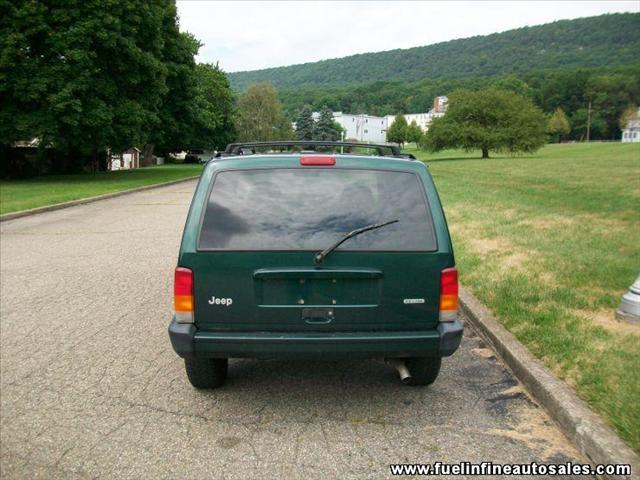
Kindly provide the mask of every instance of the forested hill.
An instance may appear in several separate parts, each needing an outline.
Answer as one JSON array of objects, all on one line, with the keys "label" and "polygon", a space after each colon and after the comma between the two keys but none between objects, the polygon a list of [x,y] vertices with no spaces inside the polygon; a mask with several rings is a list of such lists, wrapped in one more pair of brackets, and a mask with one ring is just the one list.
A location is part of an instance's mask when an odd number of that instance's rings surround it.
[{"label": "forested hill", "polygon": [[[521,28],[501,33],[455,40],[427,46],[356,55],[311,63],[228,74],[234,90],[243,91],[250,83],[271,82],[279,89],[284,88],[341,86],[376,80],[414,81],[426,78],[435,79],[456,79],[512,73],[519,74],[535,70],[575,67],[595,67],[624,65],[637,62],[640,49],[640,13],[624,13],[570,20],[564,20],[538,26]],[[424,28],[430,28],[427,21]]]}]

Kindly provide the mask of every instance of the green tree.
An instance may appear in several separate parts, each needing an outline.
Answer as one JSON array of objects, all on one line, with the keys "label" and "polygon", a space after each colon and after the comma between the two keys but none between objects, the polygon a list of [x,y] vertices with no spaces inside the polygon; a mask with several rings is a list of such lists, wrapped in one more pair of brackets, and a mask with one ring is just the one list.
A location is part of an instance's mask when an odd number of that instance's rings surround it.
[{"label": "green tree", "polygon": [[[619,121],[620,117],[629,104],[637,102],[640,90],[640,79],[636,77],[630,77],[625,75],[615,74],[594,75],[587,81],[586,94],[587,99],[592,101],[592,113],[595,113],[603,123],[600,136],[609,139],[620,139]],[[591,134],[591,138],[597,138],[597,136]]]},{"label": "green tree", "polygon": [[517,78],[515,75],[509,74],[494,80],[491,82],[490,86],[497,89],[509,91],[525,97],[531,97],[532,91],[528,84],[521,79]]},{"label": "green tree", "polygon": [[217,65],[205,64],[198,64],[195,71],[196,75],[196,92],[194,105],[195,113],[195,123],[190,137],[190,145],[195,148],[206,149],[215,149],[219,150],[235,139],[234,110],[234,101],[227,77],[223,71]]},{"label": "green tree", "polygon": [[287,120],[283,114],[282,107],[275,89],[271,84],[264,83],[250,86],[238,100],[237,117],[237,124],[238,140],[243,141],[266,141],[290,139],[292,132],[291,124]]},{"label": "green tree", "polygon": [[437,151],[447,148],[462,148],[466,150],[481,149],[483,158],[489,158],[489,151],[507,151],[512,153],[525,152],[532,152],[540,148],[547,140],[546,128],[547,120],[544,114],[527,99],[511,92],[491,88],[477,91],[458,90],[449,95],[449,103],[447,112],[443,117],[434,119],[425,137],[425,142],[429,149]]},{"label": "green tree", "polygon": [[408,126],[406,130],[406,140],[409,142],[414,142],[417,146],[421,140],[424,133],[421,128],[417,124],[414,119]]},{"label": "green tree", "polygon": [[15,141],[39,137],[43,146],[51,144],[65,153],[61,163],[53,166],[59,170],[68,170],[81,166],[77,159],[88,156],[95,160],[100,152],[110,148],[116,151],[145,143],[161,122],[160,108],[171,88],[166,84],[170,69],[164,61],[171,42],[167,31],[177,32],[177,20],[174,0],[164,0],[150,3],[142,0],[115,0],[108,2],[97,0],[77,0],[69,2],[4,2],[0,15],[0,142],[6,145]]},{"label": "green tree", "polygon": [[398,114],[389,128],[388,128],[386,137],[388,142],[398,143],[397,144],[403,147],[405,142],[407,141],[407,135],[408,125],[404,115]]},{"label": "green tree", "polygon": [[190,34],[179,32],[177,22],[175,7],[173,5],[171,13],[173,21],[163,23],[163,32],[164,46],[161,59],[167,73],[165,82],[166,90],[161,99],[159,107],[157,124],[148,137],[143,154],[145,163],[150,162],[153,151],[157,150],[164,156],[171,152],[181,151],[188,148],[191,144],[193,132],[197,127],[198,117],[195,101],[198,77],[194,57],[202,44]]},{"label": "green tree", "polygon": [[299,140],[312,140],[314,131],[314,119],[313,119],[311,107],[306,104],[300,111],[296,119],[296,135]]},{"label": "green tree", "polygon": [[334,120],[333,113],[328,107],[324,106],[320,111],[320,115],[318,121],[315,123],[313,131],[313,140],[332,141],[336,141],[340,139],[342,131],[342,127]]},{"label": "green tree", "polygon": [[284,116],[283,116],[279,124],[276,128],[277,135],[279,139],[284,140],[291,140],[296,138],[294,129],[290,121]]},{"label": "green tree", "polygon": [[601,116],[599,111],[592,109],[589,122],[589,115],[588,108],[581,108],[572,113],[569,119],[571,124],[572,136],[577,140],[582,141],[586,139],[588,125],[590,125],[590,139],[603,138],[607,129],[607,125],[605,119]]},{"label": "green tree", "polygon": [[548,124],[548,132],[556,139],[559,144],[563,136],[569,134],[571,130],[571,127],[566,115],[562,109],[558,107],[549,119]]}]

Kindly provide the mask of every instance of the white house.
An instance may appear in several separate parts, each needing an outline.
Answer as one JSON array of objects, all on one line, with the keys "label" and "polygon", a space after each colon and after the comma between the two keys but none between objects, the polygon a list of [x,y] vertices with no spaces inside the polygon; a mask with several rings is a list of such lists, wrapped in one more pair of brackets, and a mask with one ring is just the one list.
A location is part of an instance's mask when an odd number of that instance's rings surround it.
[{"label": "white house", "polygon": [[639,108],[636,115],[628,120],[626,127],[622,131],[622,136],[621,141],[624,143],[640,143],[640,110]]},{"label": "white house", "polygon": [[[444,115],[444,113],[436,113],[431,110],[429,112],[419,113],[403,114],[406,120],[409,125],[414,121],[423,131],[427,131],[432,120],[437,117]],[[390,127],[395,120],[396,115],[386,115],[387,125]]]},{"label": "white house", "polygon": [[[334,121],[338,123],[345,131],[345,139],[350,139],[360,141],[358,142],[381,143],[386,142],[386,133],[388,129],[395,120],[395,115],[387,115],[384,117],[380,117],[364,114],[351,114],[340,112],[333,112]],[[427,112],[403,114],[409,125],[414,121],[425,131],[427,131],[432,120],[445,114],[448,100],[447,96],[440,96],[434,98],[433,108]],[[318,121],[320,114],[319,112],[312,112],[313,121]],[[292,125],[295,130],[296,126],[294,121]]]},{"label": "white house", "polygon": [[[386,138],[387,121],[385,117],[380,117],[364,114],[349,114],[341,112],[332,112],[334,121],[340,125],[345,131],[344,140],[349,139],[367,143],[384,143]],[[320,116],[320,112],[312,112],[312,119],[317,122]],[[292,126],[295,131],[296,128],[296,122],[292,122]]]},{"label": "white house", "polygon": [[385,117],[380,117],[363,114],[348,114],[341,112],[333,112],[334,120],[345,129],[345,139],[355,139],[361,142],[381,143],[386,141],[387,122]]},{"label": "white house", "polygon": [[[439,96],[434,98],[433,108],[427,112],[421,113],[415,113],[403,114],[408,124],[410,124],[414,121],[423,131],[427,131],[432,120],[435,118],[443,116],[446,111],[448,99],[446,96]],[[388,128],[392,125],[395,119],[395,115],[387,115],[386,117]]]}]

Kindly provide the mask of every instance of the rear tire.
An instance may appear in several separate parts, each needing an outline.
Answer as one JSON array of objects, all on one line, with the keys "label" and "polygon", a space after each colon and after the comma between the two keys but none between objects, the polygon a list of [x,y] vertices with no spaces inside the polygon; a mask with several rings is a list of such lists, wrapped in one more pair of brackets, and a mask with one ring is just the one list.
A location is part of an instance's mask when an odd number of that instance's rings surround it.
[{"label": "rear tire", "polygon": [[197,359],[185,359],[185,368],[188,379],[192,386],[198,389],[212,389],[222,386],[227,376],[228,364],[228,359],[218,359],[201,358]]},{"label": "rear tire", "polygon": [[413,386],[424,386],[432,384],[438,376],[441,365],[441,357],[413,357],[406,359],[405,363],[411,375],[411,380],[406,384]]}]

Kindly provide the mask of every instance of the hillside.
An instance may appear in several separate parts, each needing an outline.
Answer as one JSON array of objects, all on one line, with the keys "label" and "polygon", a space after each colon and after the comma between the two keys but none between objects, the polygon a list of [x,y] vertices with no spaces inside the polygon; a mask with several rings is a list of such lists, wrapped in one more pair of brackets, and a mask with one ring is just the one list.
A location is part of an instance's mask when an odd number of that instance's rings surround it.
[{"label": "hillside", "polygon": [[589,101],[592,105],[590,134],[592,139],[620,139],[619,119],[623,111],[633,105],[640,105],[640,61],[629,65],[582,68],[557,68],[518,74],[506,74],[483,77],[473,77],[457,79],[424,79],[412,82],[390,81],[364,82],[345,86],[286,88],[279,91],[280,99],[289,118],[293,121],[302,107],[306,105],[317,111],[326,106],[332,110],[353,113],[367,113],[380,116],[389,114],[426,112],[432,106],[434,97],[440,95],[447,95],[460,88],[473,90],[490,87],[505,89],[527,97],[546,113],[550,114],[560,107],[568,117],[572,131],[564,140],[582,140],[586,134]]},{"label": "hillside", "polygon": [[536,70],[563,68],[618,66],[637,62],[637,54],[640,49],[640,13],[626,13],[560,21],[538,26],[521,28],[501,33],[455,40],[427,46],[362,54],[310,63],[252,71],[229,73],[233,90],[242,91],[251,83],[272,82],[277,88],[324,87],[341,86],[379,80],[414,81],[427,78],[434,79],[460,79],[491,76],[510,73],[521,74]]}]

